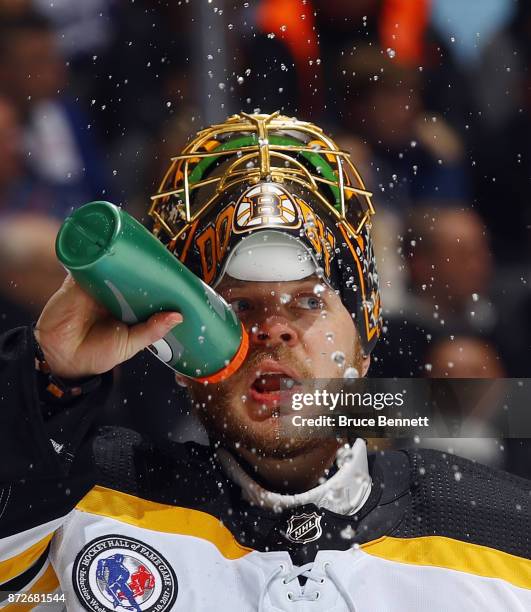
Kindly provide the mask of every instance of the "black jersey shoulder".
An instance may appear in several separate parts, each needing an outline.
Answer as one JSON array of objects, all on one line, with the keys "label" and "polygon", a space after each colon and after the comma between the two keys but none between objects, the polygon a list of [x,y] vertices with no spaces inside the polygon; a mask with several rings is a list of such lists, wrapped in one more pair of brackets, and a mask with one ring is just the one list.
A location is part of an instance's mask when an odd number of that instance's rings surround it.
[{"label": "black jersey shoulder", "polygon": [[210,506],[215,507],[220,498],[227,494],[232,485],[222,472],[215,458],[214,448],[192,442],[180,443],[169,441],[151,441],[142,437],[138,432],[120,427],[102,427],[93,441],[94,458],[98,471],[98,484],[116,490],[159,503],[209,511]]},{"label": "black jersey shoulder", "polygon": [[134,431],[117,428],[104,428],[94,442],[94,453],[99,473],[99,484],[155,502],[203,511],[219,518],[232,532],[240,543],[261,550],[285,549],[287,544],[285,536],[286,523],[294,513],[319,511],[328,540],[317,542],[319,548],[345,548],[353,544],[340,535],[347,523],[356,529],[355,542],[361,543],[386,535],[405,538],[428,536],[442,536],[488,547],[531,559],[531,482],[453,455],[431,450],[410,450],[381,453],[368,458],[374,487],[369,500],[355,516],[346,517],[311,506],[275,515],[242,501],[240,489],[225,476],[217,460],[214,449],[193,443],[178,444],[170,442],[151,444]]},{"label": "black jersey shoulder", "polygon": [[409,458],[411,471],[410,502],[402,520],[393,535],[407,538],[438,535],[488,547],[526,558],[531,558],[531,482],[503,471],[491,468],[451,454],[433,450],[405,451]]},{"label": "black jersey shoulder", "polygon": [[144,443],[141,435],[136,431],[122,427],[114,427],[106,426],[99,429],[92,442],[92,449],[94,461],[97,469],[97,484],[122,492],[137,495],[139,489],[137,463],[140,450]]}]

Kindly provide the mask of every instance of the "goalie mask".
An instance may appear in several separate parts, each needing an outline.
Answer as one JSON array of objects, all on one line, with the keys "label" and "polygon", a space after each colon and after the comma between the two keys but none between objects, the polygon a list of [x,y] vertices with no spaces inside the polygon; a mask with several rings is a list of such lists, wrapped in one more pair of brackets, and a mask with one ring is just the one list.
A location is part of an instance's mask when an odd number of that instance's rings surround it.
[{"label": "goalie mask", "polygon": [[370,353],[380,333],[381,324],[378,279],[370,234],[370,217],[374,213],[371,197],[347,153],[341,151],[317,126],[278,115],[250,115],[242,113],[200,132],[172,162],[153,201],[149,212],[154,222],[153,231],[184,264],[208,284],[215,287],[225,273],[242,280],[271,281],[298,280],[315,273],[339,295],[355,321],[365,354]]}]

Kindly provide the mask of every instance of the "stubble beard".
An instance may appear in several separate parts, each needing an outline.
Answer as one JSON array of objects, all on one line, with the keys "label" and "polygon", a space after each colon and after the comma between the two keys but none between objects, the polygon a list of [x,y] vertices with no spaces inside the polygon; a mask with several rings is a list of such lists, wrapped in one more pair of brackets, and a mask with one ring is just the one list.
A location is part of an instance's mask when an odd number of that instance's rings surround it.
[{"label": "stubble beard", "polygon": [[[309,452],[323,443],[323,439],[329,435],[321,436],[316,433],[311,436],[302,428],[284,427],[282,421],[290,416],[280,417],[278,413],[263,421],[254,421],[245,416],[245,398],[249,390],[248,385],[264,359],[270,358],[290,366],[297,371],[303,380],[312,380],[316,378],[315,374],[307,364],[294,356],[289,348],[282,346],[266,350],[259,350],[252,353],[242,367],[228,381],[212,386],[203,386],[196,383],[189,389],[195,411],[206,430],[211,443],[217,443],[226,448],[236,449],[243,447],[260,456],[285,459]],[[362,356],[359,351],[353,351],[350,362],[360,369]],[[286,414],[286,408],[281,413]]]}]

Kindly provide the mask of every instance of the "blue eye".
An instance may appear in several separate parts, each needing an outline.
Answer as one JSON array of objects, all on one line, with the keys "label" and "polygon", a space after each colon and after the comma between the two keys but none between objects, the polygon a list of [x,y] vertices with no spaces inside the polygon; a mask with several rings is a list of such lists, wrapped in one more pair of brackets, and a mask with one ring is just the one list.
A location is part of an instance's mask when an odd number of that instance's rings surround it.
[{"label": "blue eye", "polygon": [[323,308],[323,301],[319,298],[313,295],[307,296],[300,296],[293,301],[292,304],[294,307],[303,309],[312,310],[319,310]]},{"label": "blue eye", "polygon": [[248,299],[242,298],[238,299],[230,300],[230,304],[234,312],[237,314],[251,310],[251,305]]}]

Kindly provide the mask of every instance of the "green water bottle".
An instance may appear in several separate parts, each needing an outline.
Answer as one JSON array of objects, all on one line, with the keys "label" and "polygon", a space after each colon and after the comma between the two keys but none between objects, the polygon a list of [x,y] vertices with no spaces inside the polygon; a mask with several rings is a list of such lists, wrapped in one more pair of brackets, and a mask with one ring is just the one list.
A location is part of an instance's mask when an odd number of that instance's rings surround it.
[{"label": "green water bottle", "polygon": [[183,315],[183,321],[149,348],[159,359],[178,372],[200,381],[219,382],[236,371],[245,358],[248,348],[248,335],[232,309],[215,291],[190,271],[154,236],[130,215],[111,203],[99,201],[84,205],[65,220],[56,238],[56,254],[80,286],[119,319],[129,324],[144,321],[157,312],[176,311]]}]

